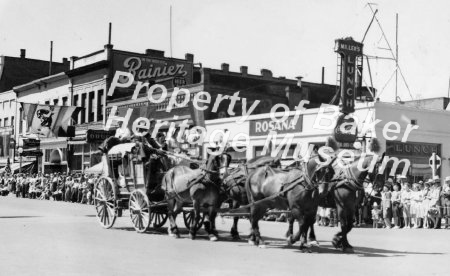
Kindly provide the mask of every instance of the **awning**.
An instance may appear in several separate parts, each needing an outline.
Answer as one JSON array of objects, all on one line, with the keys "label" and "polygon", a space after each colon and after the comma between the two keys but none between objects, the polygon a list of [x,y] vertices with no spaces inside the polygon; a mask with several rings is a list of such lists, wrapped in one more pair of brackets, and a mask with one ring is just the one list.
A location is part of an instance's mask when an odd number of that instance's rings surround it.
[{"label": "awning", "polygon": [[[19,171],[20,167],[20,163],[12,163],[10,166],[11,172]],[[22,169],[24,169],[34,163],[35,162],[22,162]],[[4,173],[6,167],[5,167],[1,169],[0,168],[0,173]]]},{"label": "awning", "polygon": [[107,166],[106,161],[105,155],[103,155],[102,160],[101,162],[89,168],[84,170],[84,173],[91,174],[99,174],[106,175],[108,170]]}]

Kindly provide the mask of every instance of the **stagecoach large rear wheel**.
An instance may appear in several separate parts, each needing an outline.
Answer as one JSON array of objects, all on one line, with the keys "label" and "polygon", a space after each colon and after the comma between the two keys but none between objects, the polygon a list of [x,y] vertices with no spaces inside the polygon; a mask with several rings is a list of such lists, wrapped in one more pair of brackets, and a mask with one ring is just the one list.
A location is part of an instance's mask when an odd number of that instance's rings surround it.
[{"label": "stagecoach large rear wheel", "polygon": [[150,203],[148,198],[146,194],[140,190],[135,190],[130,194],[129,208],[131,220],[135,229],[138,233],[142,233],[146,231],[150,225],[151,219]]},{"label": "stagecoach large rear wheel", "polygon": [[107,229],[113,226],[116,219],[116,209],[117,211],[116,197],[112,180],[107,177],[101,177],[97,182],[94,193],[94,204],[96,208],[97,218],[102,227]]},{"label": "stagecoach large rear wheel", "polygon": [[[187,229],[190,229],[190,226],[194,217],[194,211],[192,210],[183,210],[183,217],[185,225]],[[200,219],[197,225],[196,226],[196,231],[197,231],[202,227],[205,217],[203,213],[200,214]]]}]

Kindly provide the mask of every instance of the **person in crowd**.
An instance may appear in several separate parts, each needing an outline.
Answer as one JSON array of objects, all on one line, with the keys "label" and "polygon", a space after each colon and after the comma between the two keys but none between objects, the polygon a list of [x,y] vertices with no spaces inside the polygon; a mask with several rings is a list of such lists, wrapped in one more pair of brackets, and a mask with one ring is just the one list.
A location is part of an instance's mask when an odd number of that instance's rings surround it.
[{"label": "person in crowd", "polygon": [[373,228],[378,228],[378,226],[383,224],[382,217],[382,212],[379,208],[379,206],[376,201],[375,203],[374,201],[372,208],[371,215],[372,213]]},{"label": "person in crowd", "polygon": [[123,121],[119,121],[118,126],[116,130],[115,135],[108,138],[99,146],[99,150],[103,153],[106,154],[113,146],[130,141],[131,135],[131,133],[127,126],[123,126]]},{"label": "person in crowd", "polygon": [[381,195],[382,200],[381,200],[383,215],[385,226],[387,228],[392,228],[391,222],[392,218],[392,212],[391,197],[392,199],[391,187],[390,183],[393,183],[392,179],[389,179],[392,181],[387,180],[389,181],[384,185],[382,194]]},{"label": "person in crowd", "polygon": [[414,225],[413,229],[414,228],[419,228],[421,224],[421,220],[422,214],[421,215],[422,207],[421,209],[422,197],[422,193],[420,188],[421,186],[421,182],[423,181],[419,181],[419,183],[415,183],[413,186],[413,190],[411,193],[411,214],[412,222]]},{"label": "person in crowd", "polygon": [[78,196],[78,192],[80,185],[80,179],[81,178],[78,177],[74,178],[74,183],[71,190],[72,190],[71,198],[71,202],[73,203],[77,202]]},{"label": "person in crowd", "polygon": [[411,211],[410,213],[411,207],[411,196],[412,192],[411,189],[411,185],[410,183],[406,183],[403,187],[404,187],[401,192],[401,200],[403,216],[405,225],[404,228],[411,228]]},{"label": "person in crowd", "polygon": [[441,201],[440,197],[442,188],[441,186],[441,182],[439,177],[435,176],[433,180],[432,186],[429,193],[429,208],[427,214],[426,214],[429,218],[431,222],[430,227],[429,228],[433,227],[434,229],[438,229],[442,226],[440,225],[441,215]]},{"label": "person in crowd", "polygon": [[65,192],[64,201],[66,202],[70,202],[71,200],[72,189],[74,182],[72,178],[73,177],[69,175],[66,180],[65,183]]},{"label": "person in crowd", "polygon": [[430,196],[431,198],[430,185],[432,184],[432,180],[430,178],[428,181],[424,183],[424,186],[422,191],[422,201],[420,205],[422,217],[421,218],[423,221],[423,227],[425,228],[429,228],[428,217],[428,211],[430,207]]},{"label": "person in crowd", "polygon": [[400,183],[395,183],[393,186],[393,190],[391,199],[392,209],[392,213],[394,220],[394,229],[399,229],[400,227],[401,209],[400,204],[401,206],[401,200]]},{"label": "person in crowd", "polygon": [[445,178],[444,184],[442,188],[440,196],[441,204],[441,215],[443,219],[444,217],[445,223],[444,228],[446,229],[450,227],[449,223],[450,213],[450,175]]}]

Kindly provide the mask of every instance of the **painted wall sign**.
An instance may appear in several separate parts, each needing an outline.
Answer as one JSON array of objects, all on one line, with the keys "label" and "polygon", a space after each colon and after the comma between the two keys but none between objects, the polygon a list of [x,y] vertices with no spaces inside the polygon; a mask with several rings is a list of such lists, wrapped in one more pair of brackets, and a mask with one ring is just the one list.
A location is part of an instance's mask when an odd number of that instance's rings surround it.
[{"label": "painted wall sign", "polygon": [[357,74],[356,65],[357,57],[362,56],[363,48],[363,44],[355,41],[351,38],[347,38],[343,39],[339,39],[335,41],[335,50],[341,57],[341,71],[340,82],[341,108],[341,112],[348,114],[354,112],[355,99]]},{"label": "painted wall sign", "polygon": [[294,125],[293,116],[282,122],[278,123],[271,120],[270,118],[250,121],[250,136],[261,136],[268,135],[270,131],[274,131],[280,134],[285,133],[297,133],[302,131],[303,116],[299,116],[297,121]]},{"label": "painted wall sign", "polygon": [[[144,54],[139,55],[128,53],[114,52],[113,57],[113,74],[117,71],[129,72],[134,75],[134,81],[147,82],[151,85],[156,83],[164,85],[167,89],[193,83],[193,63],[185,60],[169,58],[153,57]],[[114,95],[115,98],[119,97],[132,96],[132,90],[128,89],[117,89],[117,90]],[[116,92],[121,92],[117,94],[117,96]]]}]

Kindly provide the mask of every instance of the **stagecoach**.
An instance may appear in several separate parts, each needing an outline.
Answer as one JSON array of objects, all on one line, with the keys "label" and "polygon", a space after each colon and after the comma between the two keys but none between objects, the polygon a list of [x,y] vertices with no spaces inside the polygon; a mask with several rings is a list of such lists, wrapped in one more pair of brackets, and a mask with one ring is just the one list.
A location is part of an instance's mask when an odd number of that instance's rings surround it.
[{"label": "stagecoach", "polygon": [[[164,199],[164,191],[160,189],[158,184],[153,188],[149,188],[148,182],[150,178],[162,179],[162,175],[148,175],[145,161],[140,157],[139,144],[135,143],[124,143],[113,147],[103,158],[107,165],[107,175],[101,176],[95,185],[94,196],[94,203],[96,210],[98,220],[101,226],[105,228],[111,228],[114,224],[117,217],[121,217],[124,211],[128,210],[133,226],[137,232],[142,233],[146,231],[151,225],[154,228],[161,228],[166,222],[168,217],[167,212],[167,204]],[[188,207],[183,210],[183,216],[186,227],[190,226],[192,214],[192,209]],[[203,222],[204,218],[203,215],[197,227],[200,228]]]}]

